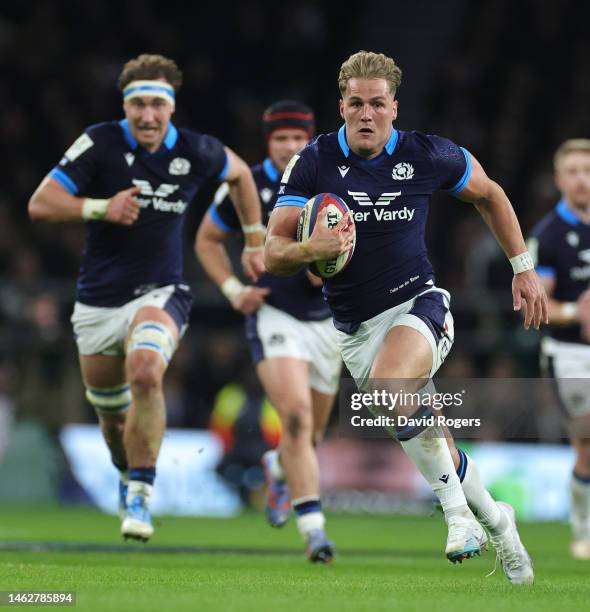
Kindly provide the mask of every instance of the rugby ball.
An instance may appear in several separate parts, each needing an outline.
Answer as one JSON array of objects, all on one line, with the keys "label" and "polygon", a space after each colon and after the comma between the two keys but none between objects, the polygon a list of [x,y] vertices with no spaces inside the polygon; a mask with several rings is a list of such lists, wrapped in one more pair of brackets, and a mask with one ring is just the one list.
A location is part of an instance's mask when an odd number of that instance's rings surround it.
[{"label": "rugby ball", "polygon": [[[335,227],[345,214],[351,211],[346,203],[337,195],[330,193],[322,193],[313,197],[306,203],[301,212],[298,223],[297,238],[300,242],[307,240],[313,232],[318,214],[325,208],[328,211],[324,221],[329,229]],[[309,267],[312,272],[324,278],[329,278],[339,273],[346,267],[353,255],[356,239],[356,235],[348,251],[333,259],[313,262]],[[352,216],[349,215],[350,223],[353,223]]]}]

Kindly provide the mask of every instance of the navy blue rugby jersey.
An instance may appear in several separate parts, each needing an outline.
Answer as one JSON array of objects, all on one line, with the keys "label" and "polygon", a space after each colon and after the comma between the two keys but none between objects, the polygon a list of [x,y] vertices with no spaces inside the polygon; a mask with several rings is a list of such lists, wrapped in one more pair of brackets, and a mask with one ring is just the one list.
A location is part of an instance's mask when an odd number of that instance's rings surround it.
[{"label": "navy blue rugby jersey", "polygon": [[123,226],[103,221],[86,222],[86,243],[78,279],[78,300],[89,305],[112,307],[121,305],[158,286],[183,283],[182,248],[182,227],[187,207],[203,183],[210,177],[224,178],[229,164],[223,145],[217,138],[170,125],[162,146],[156,153],[150,153],[137,144],[126,121],[102,123],[89,127],[68,150],[61,161],[49,174],[72,195],[94,198],[110,198],[120,191],[136,186],[142,191],[137,197],[141,207],[138,220],[131,226]]},{"label": "navy blue rugby jersey", "polygon": [[[583,223],[567,205],[564,200],[560,200],[554,210],[543,218],[532,230],[528,245],[536,264],[537,273],[541,276],[555,279],[555,288],[552,296],[558,301],[573,302],[590,286],[590,225]],[[588,344],[581,336],[579,324],[549,328],[546,333],[557,340]]]},{"label": "navy blue rugby jersey", "polygon": [[[271,292],[265,301],[270,305],[279,309],[302,321],[313,321],[324,320],[330,317],[330,310],[323,297],[321,287],[314,287],[310,282],[305,271],[301,271],[291,277],[279,277],[266,273],[257,281],[256,286],[270,288]],[[268,157],[264,162],[253,167],[252,173],[257,186],[263,209],[263,220],[268,219],[276,202],[277,192],[280,182],[280,173]],[[209,209],[209,216],[216,225],[225,232],[239,232],[241,228],[240,222],[234,207],[228,195],[229,191],[227,184],[223,184],[216,193],[215,200]]]},{"label": "navy blue rugby jersey", "polygon": [[354,154],[347,144],[345,130],[343,125],[339,132],[319,136],[291,161],[283,176],[276,206],[303,206],[312,195],[324,192],[335,193],[347,203],[353,214],[357,233],[355,253],[347,267],[341,273],[324,281],[324,292],[332,311],[336,328],[352,334],[362,322],[413,297],[434,283],[434,276],[425,245],[425,229],[430,195],[437,189],[444,189],[456,195],[467,185],[471,172],[469,153],[445,138],[393,129],[382,153],[372,160],[366,160]]}]

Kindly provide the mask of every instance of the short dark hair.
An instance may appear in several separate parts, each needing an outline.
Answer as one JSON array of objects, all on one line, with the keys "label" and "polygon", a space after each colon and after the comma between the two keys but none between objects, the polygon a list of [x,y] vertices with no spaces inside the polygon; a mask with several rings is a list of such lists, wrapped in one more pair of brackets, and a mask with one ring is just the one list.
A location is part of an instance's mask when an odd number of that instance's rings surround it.
[{"label": "short dark hair", "polygon": [[182,73],[175,61],[164,56],[156,54],[141,54],[136,58],[129,60],[123,67],[118,80],[118,86],[121,91],[131,82],[137,80],[152,80],[160,78],[164,78],[173,87],[175,91],[179,90],[182,84]]}]

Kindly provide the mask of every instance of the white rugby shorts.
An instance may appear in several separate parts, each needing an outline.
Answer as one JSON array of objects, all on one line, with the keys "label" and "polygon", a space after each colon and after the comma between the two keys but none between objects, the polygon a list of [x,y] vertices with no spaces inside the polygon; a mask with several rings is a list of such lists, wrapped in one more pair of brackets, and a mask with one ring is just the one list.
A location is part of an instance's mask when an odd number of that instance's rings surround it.
[{"label": "white rugby shorts", "polygon": [[152,290],[129,302],[117,307],[99,307],[76,302],[71,319],[79,354],[84,355],[124,355],[124,345],[130,325],[139,309],[148,306],[154,306],[169,312],[179,327],[181,337],[186,329],[191,300],[188,292],[179,290],[176,285],[166,285]]},{"label": "white rugby shorts", "polygon": [[344,362],[361,390],[365,390],[374,361],[389,330],[397,326],[407,326],[417,330],[427,339],[432,351],[432,366],[429,374],[431,378],[441,366],[450,350],[454,341],[454,324],[450,308],[450,294],[442,289],[433,287],[405,302],[389,309],[361,323],[357,331],[351,334],[337,331],[337,338]]},{"label": "white rugby shorts", "polygon": [[590,345],[558,341],[549,337],[544,337],[541,343],[541,354],[542,368],[554,377],[557,393],[562,407],[569,416],[573,418],[590,415]]},{"label": "white rugby shorts", "polygon": [[332,394],[338,390],[341,367],[341,358],[336,339],[336,331],[330,318],[320,321],[302,321],[265,303],[257,312],[246,318],[246,334],[253,360],[256,364],[262,360],[278,357],[290,357],[310,362],[310,386],[318,392]]}]

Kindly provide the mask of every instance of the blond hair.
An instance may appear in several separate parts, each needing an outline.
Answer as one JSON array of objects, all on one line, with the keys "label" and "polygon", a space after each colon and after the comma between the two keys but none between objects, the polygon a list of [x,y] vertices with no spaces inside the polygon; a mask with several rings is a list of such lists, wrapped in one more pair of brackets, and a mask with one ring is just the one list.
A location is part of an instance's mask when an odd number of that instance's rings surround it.
[{"label": "blond hair", "polygon": [[359,51],[348,58],[341,66],[338,78],[338,85],[341,93],[344,97],[348,83],[352,78],[367,79],[385,79],[389,85],[390,92],[394,97],[398,87],[401,83],[402,72],[393,59],[381,53],[377,53],[365,51]]},{"label": "blond hair", "polygon": [[131,82],[137,80],[154,80],[160,78],[164,78],[173,87],[175,91],[178,91],[182,83],[182,73],[175,61],[159,54],[142,54],[135,58],[130,60],[124,65],[118,80],[118,85],[121,92]]},{"label": "blond hair", "polygon": [[580,138],[576,139],[571,139],[567,140],[560,145],[556,151],[553,158],[554,168],[556,171],[560,162],[569,154],[578,152],[590,154],[590,139],[585,139]]}]

